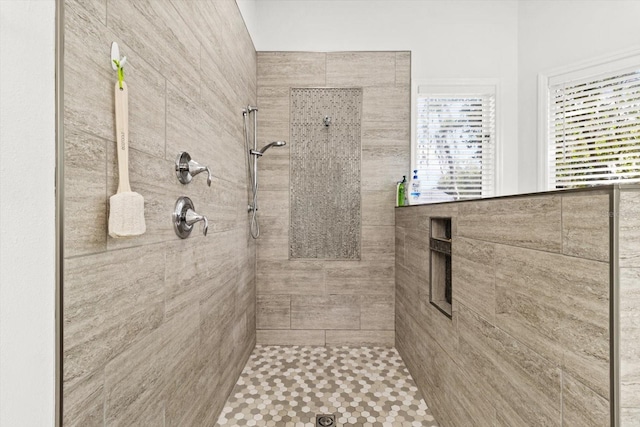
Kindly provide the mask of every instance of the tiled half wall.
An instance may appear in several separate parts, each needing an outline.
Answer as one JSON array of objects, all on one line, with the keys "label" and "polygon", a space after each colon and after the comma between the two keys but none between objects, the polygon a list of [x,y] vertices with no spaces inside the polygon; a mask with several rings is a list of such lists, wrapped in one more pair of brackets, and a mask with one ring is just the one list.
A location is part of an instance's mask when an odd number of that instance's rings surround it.
[{"label": "tiled half wall", "polygon": [[325,53],[297,52],[258,52],[257,59],[258,104],[259,108],[258,131],[259,144],[290,138],[290,104],[291,88],[322,87],[362,88],[361,182],[360,186],[362,219],[360,260],[306,260],[290,259],[289,242],[290,195],[290,146],[272,150],[260,160],[260,200],[261,236],[258,242],[257,281],[257,342],[262,344],[331,345],[394,344],[394,209],[395,183],[408,173],[410,158],[410,52],[347,52]]},{"label": "tiled half wall", "polygon": [[[396,209],[396,346],[441,426],[606,426],[610,422],[609,307],[610,277],[610,190],[537,195],[401,208]],[[453,315],[450,320],[429,303],[429,217],[453,218],[452,257]]]},{"label": "tiled half wall", "polygon": [[[185,1],[181,0],[65,0],[64,5],[64,137],[65,165],[63,379],[63,413],[65,426],[138,425],[213,425],[255,344],[255,245],[248,236],[246,160],[242,127],[242,107],[256,102],[256,52],[234,0]],[[117,189],[113,95],[117,77],[110,64],[110,45],[117,40],[122,55],[126,55],[125,78],[129,88],[130,172],[132,189],[144,197],[147,232],[141,237],[114,240],[107,235],[108,199]],[[189,239],[179,240],[172,229],[171,214],[178,196],[190,196],[198,212],[209,217],[209,234],[204,238],[199,223]],[[201,174],[185,187],[175,179],[174,160],[180,151],[188,151],[195,160],[211,167],[214,176],[211,188]]]}]

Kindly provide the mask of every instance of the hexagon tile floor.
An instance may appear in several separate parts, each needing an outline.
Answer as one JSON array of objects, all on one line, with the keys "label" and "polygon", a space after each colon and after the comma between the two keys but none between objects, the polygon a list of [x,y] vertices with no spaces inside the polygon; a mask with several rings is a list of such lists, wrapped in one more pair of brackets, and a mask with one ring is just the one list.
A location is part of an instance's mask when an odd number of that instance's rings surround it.
[{"label": "hexagon tile floor", "polygon": [[335,414],[337,427],[438,427],[435,422],[398,352],[393,348],[371,347],[256,346],[254,351],[229,398],[218,420],[218,426],[248,426],[315,427],[315,416],[323,414]]}]

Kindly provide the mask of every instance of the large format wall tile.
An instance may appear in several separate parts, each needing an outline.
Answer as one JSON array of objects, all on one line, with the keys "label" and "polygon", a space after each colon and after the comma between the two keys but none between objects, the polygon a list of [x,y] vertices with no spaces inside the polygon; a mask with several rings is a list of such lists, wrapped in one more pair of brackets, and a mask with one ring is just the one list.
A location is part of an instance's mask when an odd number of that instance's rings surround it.
[{"label": "large format wall tile", "polygon": [[325,330],[266,330],[260,329],[256,331],[256,343],[262,345],[300,345],[323,346],[325,345]]},{"label": "large format wall tile", "polygon": [[285,52],[258,52],[257,61],[258,86],[310,87],[311,86],[324,86],[326,82],[326,54],[322,53],[300,52],[301,53]]},{"label": "large format wall tile", "polygon": [[496,325],[541,352],[552,360],[563,360],[564,368],[604,396],[608,396],[609,382],[609,264],[600,262],[568,257],[548,253],[498,245],[496,251]]},{"label": "large format wall tile", "polygon": [[[65,136],[65,217],[69,219],[65,224],[64,236],[65,242],[65,256],[70,257],[85,254],[105,251],[107,246],[107,203],[106,196],[107,192],[105,179],[106,175],[106,141],[94,136],[80,132],[68,132]],[[87,200],[91,201],[90,205]]]},{"label": "large format wall tile", "polygon": [[[609,307],[610,265],[608,261],[611,190],[600,192],[586,192],[437,204],[396,209],[396,282],[395,303],[396,345],[439,423],[444,426],[478,425],[515,426],[607,425],[610,415]],[[428,302],[429,275],[428,257],[429,241],[429,217],[452,216],[452,254],[453,315],[450,320]],[[634,269],[626,268],[621,276],[621,376],[627,379],[627,407],[622,393],[623,419],[632,420],[636,415],[635,386],[640,378],[633,339],[624,341],[626,321],[628,335],[637,337],[634,305],[636,276]]]},{"label": "large format wall tile", "polygon": [[356,87],[370,86],[375,87],[395,85],[396,75],[396,52],[335,52],[326,54],[326,86],[347,87],[351,86]]},{"label": "large format wall tile", "polygon": [[562,197],[563,253],[583,258],[592,259],[609,262],[609,222],[611,218],[609,202],[610,195],[605,192],[594,192],[587,196],[583,194],[570,194]]},{"label": "large format wall tile", "polygon": [[291,329],[360,329],[360,306],[358,297],[349,295],[309,296],[300,296],[294,295],[291,299]]},{"label": "large format wall tile", "polygon": [[461,236],[516,246],[538,249],[554,252],[562,252],[561,209],[561,196],[548,196],[546,197],[532,197],[509,199],[498,199],[494,201],[483,201],[460,204],[459,211],[458,232]]},{"label": "large format wall tile", "polygon": [[[290,140],[291,89],[299,87],[363,87],[361,184],[362,236],[360,261],[290,261],[288,222],[290,207],[290,146],[271,150],[259,161],[261,194],[260,209],[264,233],[258,244],[257,291],[260,298],[280,295],[290,297],[292,302],[291,327],[304,329],[340,327],[340,333],[329,336],[331,329],[327,330],[327,345],[334,337],[341,343],[358,345],[365,342],[389,343],[389,331],[394,330],[394,227],[395,183],[409,172],[410,152],[410,52],[341,52],[325,53],[259,52],[257,56],[258,70],[258,138],[261,144],[276,140]],[[270,339],[264,343],[277,344],[308,343],[305,336],[259,324],[259,339]],[[338,302],[339,307],[328,310],[341,310],[345,305],[354,310],[347,319],[337,323],[324,318],[318,309],[304,305],[305,300]],[[325,331],[313,336],[312,343],[325,344]],[[359,312],[358,322],[354,316]]]},{"label": "large format wall tile", "polygon": [[[248,175],[241,109],[256,104],[256,53],[235,0],[196,1],[146,0],[132,2],[117,0],[65,0],[65,101],[64,112],[65,156],[65,225],[63,407],[64,425],[213,425],[255,343],[256,305],[256,244],[248,235]],[[145,198],[146,234],[118,240],[107,235],[108,198],[117,191],[118,180],[113,99],[116,74],[108,61],[111,42],[118,41],[122,55],[126,55],[125,78],[129,87],[130,173],[131,187]],[[176,237],[170,217],[178,196],[192,197],[197,211],[209,217],[209,235],[204,237],[199,223],[186,241]],[[211,187],[206,186],[206,176],[198,175],[188,187],[179,183],[175,177],[174,160],[179,151],[189,151],[195,160],[212,168],[214,177]]]},{"label": "large format wall tile", "polygon": [[200,43],[182,19],[168,0],[143,0],[132,2],[125,0],[109,0],[107,10],[107,24],[110,29],[121,37],[133,51],[130,55],[130,60],[137,56],[144,58],[167,79],[181,88],[192,100],[197,101],[199,97],[200,79],[199,71],[200,59]]},{"label": "large format wall tile", "polygon": [[452,282],[456,284],[453,294],[453,299],[471,308],[488,320],[493,322],[495,318],[496,306],[496,297],[495,288],[496,284],[495,273],[495,257],[493,244],[461,237],[455,240],[452,250],[456,265],[453,271]]},{"label": "large format wall tile", "polygon": [[621,191],[619,214],[619,234],[620,238],[619,243],[619,247],[620,267],[640,267],[640,192],[636,191]]}]

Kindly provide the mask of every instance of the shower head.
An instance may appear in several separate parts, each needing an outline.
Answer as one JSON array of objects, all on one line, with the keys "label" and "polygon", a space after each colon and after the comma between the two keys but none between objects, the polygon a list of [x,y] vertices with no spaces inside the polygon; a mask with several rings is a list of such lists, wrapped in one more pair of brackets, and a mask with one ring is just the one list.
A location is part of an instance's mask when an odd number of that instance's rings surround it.
[{"label": "shower head", "polygon": [[266,151],[267,150],[273,146],[279,147],[287,145],[285,141],[275,141],[268,144],[258,151],[254,150],[251,150],[251,154],[256,154],[254,155],[262,156]]}]

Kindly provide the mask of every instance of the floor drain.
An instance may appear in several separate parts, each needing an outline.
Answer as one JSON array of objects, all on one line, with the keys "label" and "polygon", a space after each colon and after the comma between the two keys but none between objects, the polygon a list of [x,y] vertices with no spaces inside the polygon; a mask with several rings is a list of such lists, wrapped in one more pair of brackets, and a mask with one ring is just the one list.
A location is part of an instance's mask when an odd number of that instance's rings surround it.
[{"label": "floor drain", "polygon": [[316,427],[334,427],[336,426],[335,421],[335,415],[319,415],[317,416],[316,417]]}]

